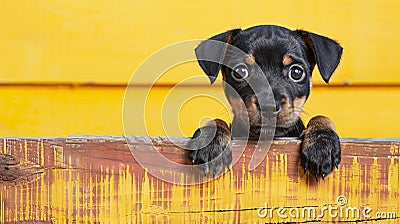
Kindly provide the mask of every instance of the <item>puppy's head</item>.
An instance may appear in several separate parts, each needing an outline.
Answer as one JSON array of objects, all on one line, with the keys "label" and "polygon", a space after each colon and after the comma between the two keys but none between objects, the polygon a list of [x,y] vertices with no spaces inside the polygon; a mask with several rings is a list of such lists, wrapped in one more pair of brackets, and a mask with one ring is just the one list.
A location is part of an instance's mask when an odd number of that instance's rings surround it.
[{"label": "puppy's head", "polygon": [[316,64],[324,81],[328,82],[332,74],[338,65],[342,54],[342,47],[336,42],[326,37],[300,30],[291,30],[277,26],[257,26],[246,30],[236,29],[219,34],[201,43],[195,50],[200,66],[208,76],[212,84],[215,81],[220,70],[223,76],[225,93],[233,109],[235,125],[250,124],[250,135],[257,135],[262,125],[263,115],[261,108],[267,107],[270,101],[260,100],[260,95],[267,94],[266,88],[269,83],[274,99],[274,113],[276,117],[276,136],[283,136],[290,132],[298,121],[304,104],[308,97],[312,86],[311,75]]}]

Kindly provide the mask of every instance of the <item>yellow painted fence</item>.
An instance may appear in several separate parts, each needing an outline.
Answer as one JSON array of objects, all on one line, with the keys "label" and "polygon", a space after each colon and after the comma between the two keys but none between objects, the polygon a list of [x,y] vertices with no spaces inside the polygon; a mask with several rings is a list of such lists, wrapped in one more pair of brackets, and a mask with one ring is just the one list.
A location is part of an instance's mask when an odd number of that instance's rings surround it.
[{"label": "yellow painted fence", "polygon": [[[53,0],[46,1],[36,0],[15,1],[5,0],[1,2],[0,24],[2,29],[0,33],[0,136],[62,136],[76,134],[124,135],[122,116],[125,88],[134,72],[145,59],[164,47],[187,40],[204,39],[222,31],[239,27],[245,28],[260,24],[276,24],[295,29],[299,28],[319,33],[337,39],[344,47],[343,59],[331,82],[332,88],[324,85],[317,71],[314,73],[315,87],[303,114],[305,121],[316,114],[325,114],[333,118],[342,137],[396,137],[400,136],[399,121],[396,117],[400,107],[396,102],[400,97],[400,68],[397,64],[400,34],[399,2],[389,0],[377,1],[284,1],[254,1],[250,2],[236,1],[139,1],[73,0],[69,1]],[[156,83],[146,105],[149,109],[146,116],[147,132],[133,128],[124,134],[189,136],[206,116],[217,117],[229,120],[229,110],[216,101],[208,98],[196,98],[182,105],[176,100],[170,98],[167,104],[163,101],[174,85],[184,79],[194,76],[202,76],[202,72],[196,63],[188,63],[177,67],[168,72]],[[199,94],[216,93],[223,101],[223,94],[219,85],[212,86],[205,80],[174,88],[176,92]],[[179,129],[166,130],[162,126],[161,111],[163,103],[165,109],[181,108],[177,119],[169,122],[179,123]],[[134,105],[143,100],[147,87],[156,81],[143,77],[136,81],[138,101],[126,102]],[[131,114],[133,120],[144,119],[136,114]]]}]

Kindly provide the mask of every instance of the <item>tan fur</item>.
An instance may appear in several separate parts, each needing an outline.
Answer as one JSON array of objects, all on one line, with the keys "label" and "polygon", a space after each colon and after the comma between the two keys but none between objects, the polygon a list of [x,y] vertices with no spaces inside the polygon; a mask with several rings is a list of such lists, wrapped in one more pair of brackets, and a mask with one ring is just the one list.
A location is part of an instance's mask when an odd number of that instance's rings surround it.
[{"label": "tan fur", "polygon": [[278,117],[277,122],[277,127],[289,127],[293,125],[297,122],[299,116],[303,109],[302,109],[306,99],[305,95],[304,97],[294,99],[293,104],[292,106],[291,104],[287,98],[284,98],[281,102],[281,111]]},{"label": "tan fur", "polygon": [[217,126],[224,129],[226,131],[226,135],[223,135],[223,138],[220,140],[223,142],[230,142],[231,138],[231,132],[229,127],[226,122],[220,119],[213,119],[215,120],[208,121],[206,124],[206,126]]},{"label": "tan fur", "polygon": [[256,102],[257,102],[255,97],[252,98],[246,102],[243,102],[241,98],[237,98],[231,97],[228,96],[228,100],[230,103],[236,120],[242,124],[246,125],[255,126],[260,125],[261,119],[261,115],[259,110],[258,110]]},{"label": "tan fur", "polygon": [[232,42],[233,36],[232,32],[231,31],[228,35],[226,43],[229,44]]},{"label": "tan fur", "polygon": [[295,98],[293,102],[293,105],[295,109],[302,109],[305,103],[306,99],[305,95],[304,97],[299,98]]},{"label": "tan fur", "polygon": [[206,126],[213,126],[215,125],[220,127],[224,129],[229,132],[229,128],[225,121],[224,121],[220,119],[213,119],[215,120],[208,121],[206,124]]},{"label": "tan fur", "polygon": [[[261,115],[256,103],[256,98],[254,97],[246,102],[244,102],[239,98],[229,97],[228,95],[228,100],[232,107],[235,118],[245,125],[248,121],[250,126],[255,126],[261,124]],[[302,111],[303,106],[306,100],[306,96],[301,98],[297,98],[293,101],[293,105],[285,98],[281,101],[282,109],[277,119],[277,127],[290,127],[296,123]]]},{"label": "tan fur", "polygon": [[227,38],[227,39],[223,52],[223,57],[225,57],[227,49],[228,49],[228,45],[232,42],[233,36],[232,32],[230,32]]},{"label": "tan fur", "polygon": [[223,81],[223,88],[225,91],[226,79],[226,74],[224,70],[225,69],[221,69],[221,73],[223,78],[224,83]]},{"label": "tan fur", "polygon": [[245,59],[245,63],[249,65],[253,65],[255,62],[255,57],[253,55],[249,54],[250,55],[247,55]]},{"label": "tan fur", "polygon": [[284,66],[287,66],[291,64],[292,63],[292,59],[289,55],[285,54],[283,57],[283,61],[282,62]]},{"label": "tan fur", "polygon": [[313,129],[324,128],[328,128],[336,132],[336,128],[333,122],[328,118],[324,116],[314,116],[309,122],[307,126],[307,129]]},{"label": "tan fur", "polygon": [[231,96],[227,96],[229,102],[232,107],[233,114],[235,115],[235,118],[243,122],[246,122],[248,119],[248,113],[245,105],[241,98],[236,98]]},{"label": "tan fur", "polygon": [[254,96],[247,102],[245,102],[249,117],[249,121],[251,126],[255,124],[257,124],[261,122],[261,115],[256,103],[257,103],[257,100],[255,96]]}]

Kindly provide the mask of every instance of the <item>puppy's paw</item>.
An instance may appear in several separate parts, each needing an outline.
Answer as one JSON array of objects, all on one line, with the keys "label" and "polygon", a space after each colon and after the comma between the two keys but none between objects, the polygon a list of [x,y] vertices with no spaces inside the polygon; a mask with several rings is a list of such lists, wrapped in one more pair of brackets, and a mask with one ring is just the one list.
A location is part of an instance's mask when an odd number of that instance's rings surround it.
[{"label": "puppy's paw", "polygon": [[341,155],[340,140],[335,130],[335,127],[330,119],[322,116],[318,116],[311,119],[304,133],[304,139],[302,144],[301,155],[301,162],[305,173],[308,169],[318,182],[319,175],[323,179],[332,171],[334,166],[338,167],[341,160]]},{"label": "puppy's paw", "polygon": [[189,144],[189,158],[192,164],[198,164],[199,169],[206,175],[211,171],[213,176],[222,171],[224,163],[228,170],[232,162],[231,140],[231,134],[226,123],[221,120],[217,119],[213,121],[210,121],[207,125],[196,130]]}]

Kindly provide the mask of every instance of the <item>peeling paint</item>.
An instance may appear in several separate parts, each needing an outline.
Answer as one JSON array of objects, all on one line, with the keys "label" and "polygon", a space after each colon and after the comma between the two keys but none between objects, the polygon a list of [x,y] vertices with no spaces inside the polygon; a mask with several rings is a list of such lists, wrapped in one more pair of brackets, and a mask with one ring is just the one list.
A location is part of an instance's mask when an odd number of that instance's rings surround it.
[{"label": "peeling paint", "polygon": [[[315,178],[303,174],[298,157],[298,143],[287,142],[287,144],[269,152],[264,161],[257,169],[251,172],[247,168],[252,150],[246,150],[247,154],[243,155],[230,171],[214,180],[201,184],[187,186],[167,183],[156,178],[141,168],[125,149],[115,152],[109,150],[121,147],[121,142],[110,143],[106,141],[99,143],[82,142],[79,149],[66,147],[62,142],[50,143],[27,140],[27,154],[43,145],[43,153],[39,153],[45,161],[37,160],[49,168],[41,178],[25,183],[0,188],[0,222],[13,222],[37,220],[61,223],[81,222],[158,223],[254,223],[296,221],[307,221],[303,219],[283,219],[278,216],[259,218],[256,210],[266,204],[270,207],[301,208],[307,206],[319,207],[328,204],[335,204],[338,196],[346,196],[348,206],[357,207],[369,206],[374,211],[393,211],[400,214],[399,195],[399,157],[383,155],[368,157],[355,157],[351,153],[357,150],[344,148],[341,166],[323,180],[315,183]],[[8,140],[13,143],[7,147],[6,153],[15,154],[20,146],[17,140]],[[180,180],[185,181],[186,177],[169,170],[164,170],[171,175],[179,175]],[[322,221],[337,221],[337,219],[324,217]],[[372,142],[372,148],[379,148],[378,144]],[[392,146],[388,145],[387,152],[391,154]],[[360,150],[365,146],[361,143],[357,143]],[[62,168],[50,169],[59,165],[64,164]],[[126,153],[126,156],[118,157],[118,153]],[[168,153],[168,148],[164,146],[163,151]],[[22,151],[21,155],[24,159],[26,152]],[[393,146],[399,146],[397,141]]]}]

